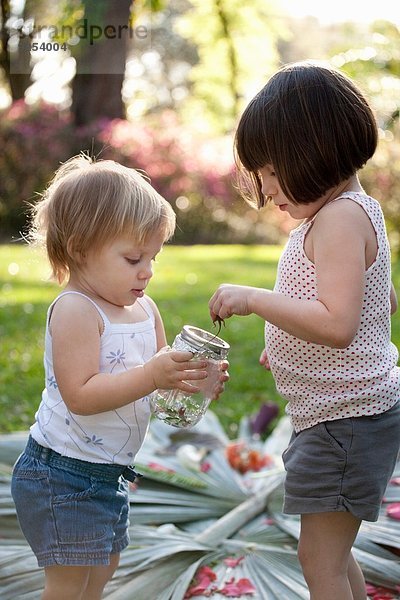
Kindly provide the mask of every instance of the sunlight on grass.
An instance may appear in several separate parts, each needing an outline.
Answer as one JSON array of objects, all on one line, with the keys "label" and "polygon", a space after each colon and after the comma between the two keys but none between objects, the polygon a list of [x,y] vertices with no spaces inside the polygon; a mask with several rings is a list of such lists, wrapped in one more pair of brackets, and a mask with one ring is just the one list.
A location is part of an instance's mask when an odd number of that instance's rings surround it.
[{"label": "sunlight on grass", "polygon": [[[59,291],[59,287],[48,279],[50,271],[42,254],[23,245],[0,246],[0,335],[2,342],[0,361],[0,431],[25,429],[30,425],[39,402],[43,384],[43,342],[46,313],[48,306]],[[214,332],[208,311],[208,302],[219,283],[228,282],[271,288],[274,284],[277,262],[282,248],[274,246],[170,246],[166,245],[155,266],[155,275],[147,290],[157,303],[163,316],[169,344],[184,324],[191,324]],[[263,321],[253,315],[245,318],[234,317],[228,320],[220,335],[232,346],[229,356],[231,378],[224,393],[213,406],[225,429],[234,438],[241,416],[256,412],[261,402],[273,400],[278,402],[283,410],[283,403],[277,394],[271,374],[259,366],[258,360],[263,344]],[[392,320],[393,341],[398,345],[400,340],[400,317],[397,313]],[[396,287],[400,287],[400,263],[393,265],[393,280]]]},{"label": "sunlight on grass", "polygon": [[[3,349],[0,360],[0,401],[2,408],[0,419],[0,431],[28,428],[39,403],[43,384],[42,360],[44,328],[47,308],[59,291],[58,286],[49,280],[50,271],[42,252],[18,244],[0,246],[0,332]],[[155,266],[155,275],[147,290],[157,303],[163,316],[169,344],[184,324],[192,324],[213,331],[208,311],[208,301],[218,284],[226,281],[269,287],[273,285],[280,248],[255,246],[194,246],[180,247],[166,245]],[[235,435],[240,417],[256,411],[262,401],[273,399],[280,401],[275,391],[271,376],[257,364],[263,341],[263,322],[252,315],[244,319],[231,318],[220,335],[231,344],[230,361],[231,380],[214,409],[231,435]]]}]

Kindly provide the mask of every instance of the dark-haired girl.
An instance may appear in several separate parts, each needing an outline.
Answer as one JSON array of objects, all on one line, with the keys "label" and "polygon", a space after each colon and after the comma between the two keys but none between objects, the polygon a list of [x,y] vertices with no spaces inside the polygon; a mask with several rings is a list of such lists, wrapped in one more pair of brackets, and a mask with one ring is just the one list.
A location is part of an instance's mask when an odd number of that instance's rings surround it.
[{"label": "dark-haired girl", "polygon": [[377,201],[367,195],[360,184],[357,173],[374,154],[378,136],[374,115],[364,95],[353,82],[340,72],[320,63],[303,62],[285,66],[272,77],[246,108],[238,125],[235,142],[236,158],[243,192],[260,209],[267,200],[302,223],[292,231],[279,263],[276,283],[273,291],[239,285],[221,284],[209,302],[211,318],[255,314],[265,320],[265,347],[260,358],[261,364],[272,371],[278,391],[286,400],[294,431],[283,457],[286,471],[284,512],[302,515],[298,555],[312,600],[366,600],[363,572],[350,552],[362,520],[377,521],[383,495],[394,468],[400,444],[400,369],[397,365],[398,353],[390,338],[390,317],[397,307],[396,293],[391,282],[390,252],[382,211]]}]

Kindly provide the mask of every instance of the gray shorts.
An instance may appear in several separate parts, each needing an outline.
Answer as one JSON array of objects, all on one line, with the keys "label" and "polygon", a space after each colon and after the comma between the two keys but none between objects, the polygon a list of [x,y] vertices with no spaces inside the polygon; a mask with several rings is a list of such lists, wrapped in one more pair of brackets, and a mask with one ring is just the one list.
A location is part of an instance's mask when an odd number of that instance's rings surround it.
[{"label": "gray shorts", "polygon": [[389,410],[374,416],[356,417],[327,421],[293,434],[288,447],[282,455],[286,471],[285,491],[283,512],[289,514],[298,514],[343,511],[348,511],[361,520],[374,521],[378,519],[381,502],[397,461],[400,443],[400,401]]}]

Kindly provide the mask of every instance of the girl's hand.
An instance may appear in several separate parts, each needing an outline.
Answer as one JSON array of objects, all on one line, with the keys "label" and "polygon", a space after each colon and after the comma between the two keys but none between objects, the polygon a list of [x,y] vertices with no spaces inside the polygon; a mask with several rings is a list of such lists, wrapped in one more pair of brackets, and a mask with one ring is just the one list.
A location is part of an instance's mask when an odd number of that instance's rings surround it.
[{"label": "girl's hand", "polygon": [[249,301],[249,296],[253,290],[255,289],[249,286],[244,286],[229,284],[221,284],[212,297],[209,302],[209,307],[211,319],[215,321],[217,316],[223,319],[228,318],[235,314],[237,315],[244,316],[248,315],[252,312],[249,308],[248,299]]},{"label": "girl's hand", "polygon": [[227,371],[229,367],[229,362],[225,360],[221,363],[221,373],[217,382],[214,388],[213,393],[212,400],[217,400],[222,392],[224,391],[224,383],[228,381],[230,377],[228,371]]},{"label": "girl's hand", "polygon": [[261,353],[259,360],[260,365],[265,366],[263,367],[267,370],[270,370],[270,366],[266,351],[265,348]]},{"label": "girl's hand", "polygon": [[178,389],[187,392],[191,394],[199,391],[200,387],[190,384],[189,381],[203,380],[207,378],[207,373],[206,369],[208,365],[207,361],[203,360],[193,360],[193,354],[188,351],[175,351],[166,346],[151,358],[144,366],[146,372],[153,385],[153,389]]}]

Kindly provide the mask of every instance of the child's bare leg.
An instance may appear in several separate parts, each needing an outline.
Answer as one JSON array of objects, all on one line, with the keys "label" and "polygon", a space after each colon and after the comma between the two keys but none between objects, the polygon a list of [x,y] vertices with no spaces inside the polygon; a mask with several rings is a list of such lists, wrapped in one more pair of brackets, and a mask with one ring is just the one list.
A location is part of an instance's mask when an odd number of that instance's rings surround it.
[{"label": "child's bare leg", "polygon": [[120,554],[110,554],[110,565],[91,566],[89,577],[85,591],[82,598],[84,600],[100,600],[105,586],[112,577],[119,563]]},{"label": "child's bare leg", "polygon": [[42,596],[42,600],[81,600],[89,579],[90,567],[84,566],[58,566],[53,566],[45,567],[45,588]]},{"label": "child's bare leg", "polygon": [[352,579],[356,578],[355,565],[350,559],[352,546],[360,526],[361,521],[348,512],[331,512],[327,513],[306,514],[301,516],[301,530],[298,553],[304,576],[310,591],[310,600],[356,600],[366,600],[366,593],[362,596],[353,596],[352,588],[349,578],[349,567]]},{"label": "child's bare leg", "polygon": [[349,580],[353,595],[353,600],[366,600],[367,596],[366,591],[366,586],[364,576],[360,567],[358,563],[354,557],[352,553],[351,553],[349,558],[348,575]]}]

